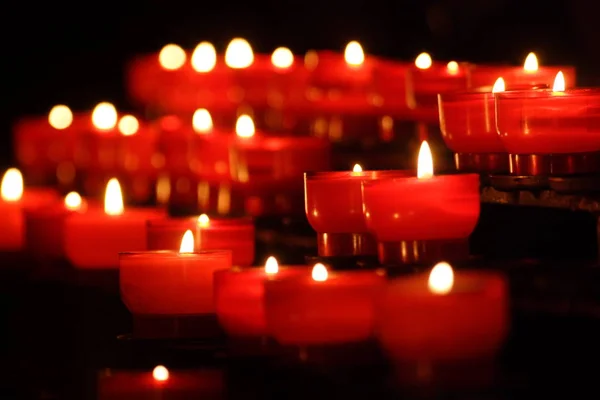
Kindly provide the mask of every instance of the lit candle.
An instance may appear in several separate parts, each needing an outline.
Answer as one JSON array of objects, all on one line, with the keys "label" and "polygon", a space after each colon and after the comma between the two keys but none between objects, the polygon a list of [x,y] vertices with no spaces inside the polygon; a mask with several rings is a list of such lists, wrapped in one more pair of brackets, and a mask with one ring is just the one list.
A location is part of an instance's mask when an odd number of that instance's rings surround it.
[{"label": "lit candle", "polygon": [[367,340],[373,335],[374,311],[374,304],[377,294],[383,287],[385,279],[381,271],[358,271],[336,272],[328,271],[324,264],[315,264],[313,268],[304,273],[286,277],[277,276],[265,281],[265,308],[268,333],[282,345],[297,345],[302,346],[353,343]]},{"label": "lit candle", "polygon": [[[458,240],[464,242],[476,225],[480,211],[479,188],[479,174],[469,174],[434,176],[432,155],[427,142],[423,142],[418,157],[417,177],[383,179],[363,182],[363,191],[364,213],[369,230],[375,234],[379,243],[379,258],[382,263],[397,263],[419,253],[419,248],[429,247],[429,251],[439,250],[436,241]],[[432,260],[413,260],[419,262],[429,262]],[[436,253],[435,257],[445,256]]]},{"label": "lit candle", "polygon": [[146,249],[146,220],[164,215],[164,211],[156,209],[124,208],[120,185],[117,179],[113,178],[107,183],[104,202],[104,210],[93,208],[81,213],[72,214],[65,220],[65,252],[68,260],[77,268],[87,269],[104,268],[118,268],[118,253],[126,251],[140,251]]},{"label": "lit candle", "polygon": [[495,355],[506,336],[508,325],[508,317],[507,284],[503,276],[496,272],[484,271],[454,271],[449,264],[443,262],[436,265],[429,274],[421,274],[402,277],[388,282],[382,292],[382,296],[378,304],[376,335],[390,358],[400,362],[422,361],[433,362],[451,362],[487,358]]}]

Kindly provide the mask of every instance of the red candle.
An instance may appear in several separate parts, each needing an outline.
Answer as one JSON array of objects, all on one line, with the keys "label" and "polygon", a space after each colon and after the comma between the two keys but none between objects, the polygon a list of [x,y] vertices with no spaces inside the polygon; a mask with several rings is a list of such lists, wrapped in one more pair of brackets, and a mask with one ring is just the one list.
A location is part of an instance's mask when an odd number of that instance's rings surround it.
[{"label": "red candle", "polygon": [[269,257],[264,268],[244,268],[234,267],[230,269],[215,272],[214,279],[215,306],[218,319],[220,324],[229,336],[238,337],[261,337],[267,335],[264,299],[264,281],[273,277],[282,278],[305,273],[306,266],[279,266],[274,257]]},{"label": "red candle", "polygon": [[539,66],[537,58],[534,53],[529,53],[522,67],[495,65],[478,65],[470,64],[468,73],[469,75],[469,87],[473,88],[491,86],[500,75],[504,79],[507,86],[514,86],[525,85],[529,86],[542,84],[551,85],[556,75],[559,71],[563,71],[566,83],[566,87],[571,88],[575,87],[576,81],[576,72],[574,66]]},{"label": "red candle", "polygon": [[365,171],[357,164],[352,172],[323,172],[305,173],[305,207],[306,215],[310,224],[317,233],[319,255],[324,256],[360,255],[377,254],[377,248],[375,239],[368,231],[363,212],[362,191],[361,186],[363,182],[386,178],[405,177],[410,174],[406,171]]},{"label": "red candle", "polygon": [[244,266],[251,265],[254,259],[255,236],[253,220],[249,218],[209,218],[205,213],[198,217],[182,218],[170,218],[152,219],[147,222],[147,244],[148,250],[178,250],[180,245],[181,237],[187,230],[195,231],[196,245],[196,251],[208,250],[226,249],[232,251],[233,264],[237,266]]},{"label": "red candle", "polygon": [[311,72],[311,84],[318,87],[348,89],[358,89],[365,90],[372,83],[374,70],[377,62],[373,57],[366,58],[362,47],[357,41],[352,41],[347,44],[343,56],[337,53],[325,51],[319,52],[312,51],[306,54],[305,59],[305,64]]},{"label": "red candle", "polygon": [[429,274],[422,274],[402,277],[389,282],[382,291],[382,295],[378,303],[376,328],[377,336],[388,355],[394,360],[400,362],[452,362],[488,358],[495,355],[506,336],[508,328],[507,282],[499,273],[488,271],[453,271],[448,263],[438,263]]},{"label": "red candle", "polygon": [[316,264],[310,273],[284,277],[275,277],[265,281],[265,309],[268,333],[282,345],[295,345],[304,346],[308,345],[339,344],[363,341],[369,339],[373,333],[374,311],[374,303],[377,293],[383,288],[385,280],[384,275],[377,271],[328,272],[324,264]]},{"label": "red candle", "polygon": [[24,189],[23,184],[23,178],[19,170],[12,168],[7,170],[2,179],[0,190],[0,213],[3,217],[0,220],[0,251],[19,251],[24,247],[25,241],[25,230],[24,213],[28,210],[34,209],[56,201],[58,197],[57,193],[53,190],[47,189]]},{"label": "red candle", "polygon": [[113,178],[107,183],[105,198],[104,210],[91,209],[84,213],[72,214],[66,219],[64,231],[65,241],[65,252],[68,260],[77,268],[87,269],[108,268],[118,268],[118,253],[126,251],[141,251],[146,249],[146,220],[163,216],[165,212],[157,209],[124,209],[119,181]]},{"label": "red candle", "polygon": [[192,233],[189,229],[183,236],[179,251],[148,251],[121,253],[119,257],[119,269],[121,296],[123,301],[131,313],[138,316],[183,316],[214,314],[215,310],[213,292],[213,275],[215,271],[230,268],[232,264],[231,250],[214,250],[194,252],[194,238]]}]

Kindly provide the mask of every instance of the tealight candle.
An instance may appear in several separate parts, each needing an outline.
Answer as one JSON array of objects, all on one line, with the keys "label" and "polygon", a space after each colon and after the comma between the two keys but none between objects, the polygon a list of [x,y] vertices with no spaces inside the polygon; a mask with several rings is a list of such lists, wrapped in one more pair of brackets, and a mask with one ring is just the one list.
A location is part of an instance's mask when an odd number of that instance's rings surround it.
[{"label": "tealight candle", "polygon": [[319,256],[377,255],[376,239],[368,231],[364,217],[362,201],[362,182],[395,177],[405,177],[409,175],[409,171],[363,171],[359,164],[355,164],[353,171],[345,172],[317,172],[304,174],[305,194],[305,209],[308,220],[317,233]]},{"label": "tealight candle", "polygon": [[334,88],[343,88],[347,89],[358,88],[366,89],[368,85],[372,82],[373,71],[376,66],[376,60],[372,57],[366,57],[363,49],[359,42],[355,41],[351,41],[346,45],[343,56],[340,54],[326,51],[316,52],[308,52],[305,58],[305,65],[311,71],[311,83],[317,87]]},{"label": "tealight candle", "polygon": [[307,266],[279,266],[275,257],[269,257],[266,262],[264,268],[245,268],[235,267],[225,270],[216,271],[214,275],[215,306],[219,322],[227,334],[234,337],[263,337],[267,335],[264,299],[264,282],[272,277],[282,278],[305,273]]},{"label": "tealight candle", "polygon": [[268,333],[282,345],[296,345],[300,346],[319,345],[333,345],[365,341],[372,337],[373,331],[375,298],[384,285],[385,279],[381,271],[362,271],[330,272],[324,265],[319,263],[305,273],[284,277],[274,277],[265,281],[265,309]]},{"label": "tealight candle", "polygon": [[34,209],[57,200],[58,196],[55,191],[47,189],[24,189],[23,177],[18,169],[10,168],[4,173],[0,187],[0,213],[3,217],[0,220],[0,251],[19,251],[24,247],[25,241],[25,234],[24,211],[30,209]]},{"label": "tealight candle", "polygon": [[495,355],[506,336],[508,327],[508,319],[507,283],[499,273],[488,271],[453,271],[449,264],[443,262],[436,265],[429,274],[405,276],[391,281],[383,288],[381,299],[378,300],[376,332],[379,340],[389,356],[395,361],[402,362],[424,361],[429,362],[448,362],[487,358]]},{"label": "tealight candle", "polygon": [[[427,142],[423,142],[419,154],[417,177],[382,179],[363,183],[363,191],[364,213],[368,228],[375,234],[379,243],[379,258],[381,263],[431,262],[427,259],[421,259],[427,254],[434,258],[447,256],[448,241],[459,240],[463,248],[468,245],[466,240],[476,225],[480,211],[479,188],[479,174],[470,174],[434,176],[432,155]],[[459,257],[465,257],[462,251]]]},{"label": "tealight candle", "polygon": [[67,258],[76,268],[89,269],[95,269],[118,268],[118,253],[125,251],[140,251],[146,249],[146,220],[164,216],[164,211],[157,209],[129,209],[125,210],[120,186],[118,180],[114,178],[107,183],[104,204],[104,210],[91,209],[84,212],[70,215],[65,222],[65,253]]}]

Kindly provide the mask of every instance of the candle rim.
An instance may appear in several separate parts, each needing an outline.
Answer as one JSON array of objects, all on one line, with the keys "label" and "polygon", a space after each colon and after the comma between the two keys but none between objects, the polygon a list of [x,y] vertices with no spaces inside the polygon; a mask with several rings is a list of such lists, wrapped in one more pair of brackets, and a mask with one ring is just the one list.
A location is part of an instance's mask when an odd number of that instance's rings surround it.
[{"label": "candle rim", "polygon": [[[483,86],[470,89],[443,93],[439,93],[438,96],[439,101],[451,102],[456,101],[477,99],[486,97],[486,95],[493,95],[492,91],[493,85]],[[542,90],[551,89],[549,85],[541,83],[534,83],[536,84],[508,85],[506,90],[498,93],[517,92],[522,92],[536,90]]]},{"label": "candle rim", "polygon": [[182,253],[177,250],[145,250],[139,251],[119,252],[119,258],[143,257],[152,255],[159,256],[163,258],[174,256],[193,256],[214,255],[218,255],[231,256],[233,252],[228,249],[207,249],[205,250],[196,250],[193,252],[187,253]]},{"label": "candle rim", "polygon": [[[518,65],[510,64],[498,64],[476,63],[467,63],[471,72],[478,69],[483,70],[489,70],[502,69],[518,71],[523,71],[523,64]],[[571,70],[576,67],[573,65],[539,65],[537,72],[544,69],[559,70],[565,69],[566,70]]]},{"label": "candle rim", "polygon": [[386,179],[380,179],[365,181],[362,182],[363,187],[367,188],[370,187],[374,187],[380,185],[400,183],[402,182],[411,181],[425,182],[443,179],[444,180],[472,181],[480,182],[480,175],[476,173],[468,173],[460,174],[457,173],[453,174],[436,174],[430,178],[419,178],[415,176],[403,177],[398,177]]},{"label": "candle rim", "polygon": [[416,176],[416,172],[413,170],[364,170],[360,172],[346,171],[308,171],[304,173],[305,180],[308,181],[331,180],[338,180],[357,179],[361,178],[365,179],[378,179],[392,177],[405,177]]},{"label": "candle rim", "polygon": [[[279,276],[275,274],[270,275],[270,280],[282,282],[296,281],[305,283],[308,282],[313,282],[317,284],[326,284],[326,282],[333,280],[347,282],[349,282],[343,278],[362,276],[379,280],[380,279],[387,280],[387,272],[384,268],[353,270],[339,270],[333,269],[326,264],[328,275],[327,279],[324,281],[315,281],[312,277],[312,272],[315,264],[311,265],[306,265],[306,269],[302,268],[298,268],[303,273],[285,276]],[[350,283],[355,282],[351,280]]]},{"label": "candle rim", "polygon": [[[586,88],[572,88],[557,92],[553,91],[552,88],[531,90],[525,90],[501,92],[495,93],[496,99],[508,100],[546,98],[557,98],[590,97],[597,97],[600,101],[600,88],[593,88],[590,87]],[[553,93],[561,93],[561,96],[552,96]]]},{"label": "candle rim", "polygon": [[[199,214],[195,216],[166,216],[154,218],[149,218],[146,222],[146,227],[180,227],[181,224],[189,223],[193,225],[190,229],[195,228],[198,223]],[[231,226],[250,227],[254,227],[254,218],[250,216],[229,216],[225,217],[219,216],[212,216],[208,215],[209,219],[209,225],[201,228],[210,228],[212,223],[216,226]]]}]

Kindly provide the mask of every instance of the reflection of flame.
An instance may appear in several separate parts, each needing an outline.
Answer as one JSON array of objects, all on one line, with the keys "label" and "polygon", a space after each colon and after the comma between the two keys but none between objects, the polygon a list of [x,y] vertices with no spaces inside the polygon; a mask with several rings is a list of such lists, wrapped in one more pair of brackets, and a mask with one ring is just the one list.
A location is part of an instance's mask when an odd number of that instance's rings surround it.
[{"label": "reflection of flame", "polygon": [[294,63],[294,58],[293,54],[290,49],[284,47],[280,47],[273,51],[271,58],[271,61],[274,66],[278,68],[288,68]]},{"label": "reflection of flame", "polygon": [[252,119],[249,115],[244,115],[239,116],[237,120],[235,130],[238,137],[248,138],[254,136],[255,132],[255,128],[254,123]]},{"label": "reflection of flame", "polygon": [[363,49],[359,42],[355,41],[351,41],[346,46],[344,54],[344,58],[347,64],[351,66],[359,66],[363,64],[365,60],[365,57]]},{"label": "reflection of flame", "polygon": [[440,262],[433,267],[429,276],[428,283],[428,288],[432,293],[441,295],[449,293],[452,289],[454,282],[454,275],[452,267],[448,263],[444,262]]},{"label": "reflection of flame", "polygon": [[82,204],[82,199],[80,195],[76,192],[70,192],[65,196],[64,203],[66,208],[70,210],[78,210],[81,208]]},{"label": "reflection of flame", "polygon": [[130,136],[136,134],[139,129],[139,122],[135,116],[131,115],[125,115],[118,121],[118,128],[122,135],[126,136]]},{"label": "reflection of flame", "polygon": [[208,216],[209,215],[203,214],[199,216],[198,221],[198,225],[201,227],[208,227],[209,225],[210,220]]},{"label": "reflection of flame", "polygon": [[556,76],[553,85],[553,92],[564,92],[565,90],[565,85],[566,87],[564,75],[562,71],[559,71]]},{"label": "reflection of flame", "polygon": [[106,102],[100,102],[94,109],[92,113],[92,122],[95,127],[101,130],[107,130],[111,129],[115,127],[117,123],[117,118],[118,118],[116,109],[113,104]]},{"label": "reflection of flame", "polygon": [[355,164],[353,168],[353,172],[362,172],[363,170],[360,164]]},{"label": "reflection of flame", "polygon": [[200,133],[207,133],[213,130],[213,123],[210,112],[207,110],[202,108],[196,110],[193,115],[192,121],[192,125],[195,132]]},{"label": "reflection of flame", "polygon": [[434,177],[433,170],[433,163],[432,154],[429,146],[427,141],[423,141],[420,148],[418,157],[417,174],[417,178],[422,179],[426,179]]},{"label": "reflection of flame", "polygon": [[0,193],[2,200],[7,201],[19,201],[22,197],[24,191],[24,187],[23,178],[21,173],[18,169],[14,168],[9,168],[5,173],[2,180],[0,187]]},{"label": "reflection of flame", "polygon": [[447,69],[450,74],[455,74],[458,72],[459,68],[459,66],[457,62],[455,61],[450,61],[447,65]]},{"label": "reflection of flame", "polygon": [[322,263],[319,263],[315,264],[312,270],[312,279],[315,281],[321,281],[319,282],[326,281],[328,278],[328,272],[326,267]]},{"label": "reflection of flame", "polygon": [[267,260],[265,264],[265,273],[270,275],[278,273],[279,267],[278,268],[278,263],[275,257],[271,256],[267,259]]},{"label": "reflection of flame", "polygon": [[193,53],[192,52],[191,62],[193,69],[198,72],[207,72],[211,71],[215,67],[217,59],[216,51],[214,46],[209,42],[200,42],[196,47]]},{"label": "reflection of flame", "polygon": [[65,129],[71,125],[73,121],[73,115],[69,107],[65,105],[56,105],[50,110],[48,117],[48,121],[51,126],[56,129],[59,130]]},{"label": "reflection of flame", "polygon": [[169,201],[171,190],[171,186],[170,179],[168,175],[161,175],[157,177],[156,188],[156,197],[157,203],[161,204],[165,204]]},{"label": "reflection of flame", "polygon": [[234,38],[229,44],[226,50],[225,57],[225,62],[228,67],[235,69],[241,69],[249,67],[254,61],[254,57],[252,49],[249,43],[245,39],[239,38]]},{"label": "reflection of flame", "polygon": [[539,66],[537,57],[534,52],[530,52],[526,58],[524,64],[524,70],[527,72],[535,72],[537,71]]},{"label": "reflection of flame", "polygon": [[420,69],[427,69],[431,67],[432,65],[432,60],[431,56],[427,53],[423,52],[416,57],[415,62],[415,66]]},{"label": "reflection of flame", "polygon": [[492,93],[504,92],[505,90],[505,82],[503,78],[501,77],[499,77],[494,84],[492,89]]},{"label": "reflection of flame", "polygon": [[176,70],[182,67],[186,60],[186,54],[184,50],[179,46],[175,44],[169,44],[164,46],[161,50],[159,54],[159,62],[162,67],[167,70]]},{"label": "reflection of flame", "polygon": [[123,199],[119,182],[116,178],[111,178],[108,183],[106,188],[104,206],[105,213],[108,215],[122,215],[124,211]]},{"label": "reflection of flame", "polygon": [[165,381],[169,379],[169,372],[167,368],[161,365],[155,367],[152,373],[153,378],[157,381],[161,381],[159,382]]},{"label": "reflection of flame", "polygon": [[194,251],[194,238],[193,234],[191,230],[187,230],[184,234],[182,238],[182,239],[179,252],[182,253],[193,253]]}]

